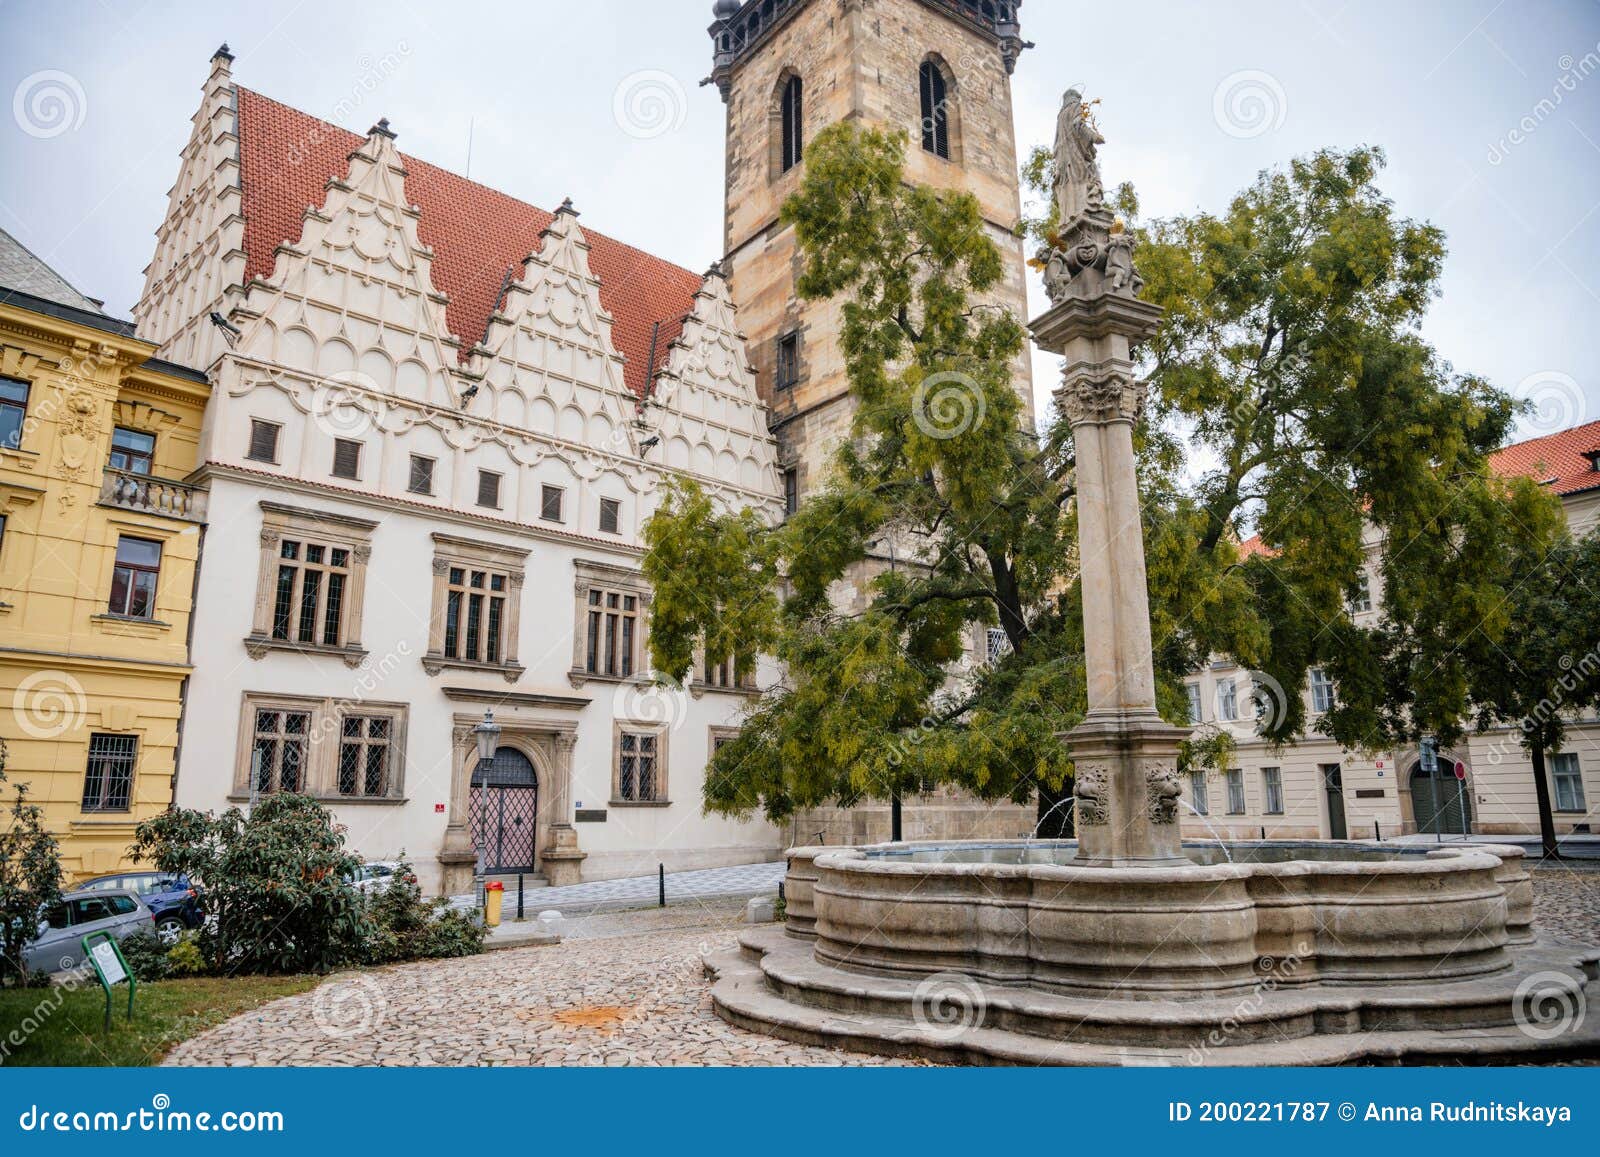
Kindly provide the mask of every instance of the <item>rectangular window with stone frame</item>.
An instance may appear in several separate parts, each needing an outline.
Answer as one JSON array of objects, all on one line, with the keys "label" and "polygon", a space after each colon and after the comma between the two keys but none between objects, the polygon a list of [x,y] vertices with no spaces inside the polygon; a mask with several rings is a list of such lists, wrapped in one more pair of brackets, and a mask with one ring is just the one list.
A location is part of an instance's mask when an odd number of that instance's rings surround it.
[{"label": "rectangular window with stone frame", "polygon": [[520,605],[528,551],[494,543],[434,532],[433,597],[428,649],[422,663],[431,675],[447,668],[493,670],[513,681],[523,670],[518,661]]},{"label": "rectangular window with stone frame", "polygon": [[640,572],[610,564],[576,560],[574,664],[568,676],[573,685],[580,686],[588,679],[621,680],[634,678],[644,673],[645,635],[648,606],[648,587]]},{"label": "rectangular window with stone frame", "polygon": [[367,564],[370,558],[370,538],[376,522],[262,501],[263,520],[257,598],[250,635],[245,640],[246,649],[255,659],[274,649],[338,655],[350,666],[358,666],[366,653],[360,644]]},{"label": "rectangular window with stone frame", "polygon": [[612,805],[661,805],[668,802],[666,787],[666,729],[620,721],[616,725],[614,747]]},{"label": "rectangular window with stone frame", "polygon": [[407,708],[405,704],[247,692],[243,698],[239,748],[231,798],[244,799],[282,792],[300,793],[331,801],[403,802]]},{"label": "rectangular window with stone frame", "polygon": [[1243,815],[1246,811],[1246,797],[1243,770],[1238,768],[1226,769],[1225,778],[1227,793],[1227,811],[1229,815]]}]

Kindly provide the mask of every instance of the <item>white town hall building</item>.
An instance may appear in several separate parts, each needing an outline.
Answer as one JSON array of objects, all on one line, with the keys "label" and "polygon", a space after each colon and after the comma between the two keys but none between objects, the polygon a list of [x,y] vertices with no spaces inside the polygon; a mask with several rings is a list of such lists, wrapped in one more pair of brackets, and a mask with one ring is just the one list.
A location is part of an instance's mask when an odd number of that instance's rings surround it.
[{"label": "white town hall building", "polygon": [[[785,505],[767,420],[721,270],[701,276],[582,228],[570,204],[549,213],[402,154],[384,121],[362,138],[234,84],[226,46],[214,58],[135,319],[166,357],[208,369],[214,386],[196,479],[211,492],[193,627],[193,655],[175,791],[177,805],[218,810],[272,790],[303,790],[327,802],[365,857],[411,856],[428,891],[465,892],[476,870],[540,872],[553,883],[774,859],[784,839],[773,826],[701,815],[701,782],[712,745],[736,726],[753,677],[700,667],[684,690],[658,687],[648,673],[641,532],[668,477],[690,475],[724,508],[751,507],[778,521]],[[501,731],[497,758],[479,767],[470,730],[491,708]]]}]

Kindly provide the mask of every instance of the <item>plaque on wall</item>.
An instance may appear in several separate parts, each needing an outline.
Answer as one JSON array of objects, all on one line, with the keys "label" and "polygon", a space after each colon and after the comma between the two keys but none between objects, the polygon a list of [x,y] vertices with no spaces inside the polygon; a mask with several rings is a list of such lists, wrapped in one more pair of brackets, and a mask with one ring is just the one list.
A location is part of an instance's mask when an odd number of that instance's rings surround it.
[{"label": "plaque on wall", "polygon": [[606,822],[607,814],[606,809],[576,809],[575,814],[575,822],[579,823],[594,822]]},{"label": "plaque on wall", "polygon": [[1383,798],[1385,795],[1385,789],[1358,789],[1356,795],[1358,799]]}]

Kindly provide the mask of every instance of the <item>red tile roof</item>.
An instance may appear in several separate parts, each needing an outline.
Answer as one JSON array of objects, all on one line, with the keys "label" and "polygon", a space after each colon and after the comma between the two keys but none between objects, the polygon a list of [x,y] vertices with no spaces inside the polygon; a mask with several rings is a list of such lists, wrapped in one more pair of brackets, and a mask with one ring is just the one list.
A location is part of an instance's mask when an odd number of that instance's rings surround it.
[{"label": "red tile roof", "polygon": [[[551,213],[402,153],[406,171],[405,197],[420,208],[419,237],[435,251],[432,272],[435,288],[448,296],[447,319],[451,331],[463,340],[462,358],[483,338],[508,270],[520,277],[522,259],[540,248],[540,233],[552,219]],[[299,240],[305,208],[324,204],[328,178],[347,178],[350,154],[363,143],[363,138],[245,88],[238,87],[240,159],[245,225],[246,277],[271,277],[277,245]],[[613,318],[613,343],[626,359],[625,379],[636,394],[646,392],[652,332],[657,321],[656,360],[659,368],[703,280],[700,275],[586,228],[591,272],[600,280],[600,301]]]},{"label": "red tile roof", "polygon": [[1559,495],[1568,495],[1600,487],[1600,476],[1588,455],[1600,451],[1600,420],[1545,436],[1510,445],[1491,455],[1491,463],[1500,474],[1518,474],[1531,477],[1542,483],[1549,481],[1550,490]]}]

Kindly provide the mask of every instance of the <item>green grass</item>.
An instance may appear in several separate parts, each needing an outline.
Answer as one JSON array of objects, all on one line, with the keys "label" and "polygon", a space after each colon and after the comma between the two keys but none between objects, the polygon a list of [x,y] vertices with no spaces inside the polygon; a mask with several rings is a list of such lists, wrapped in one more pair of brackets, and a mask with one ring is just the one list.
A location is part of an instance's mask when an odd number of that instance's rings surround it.
[{"label": "green grass", "polygon": [[0,989],[0,1064],[22,1066],[140,1066],[156,1064],[172,1047],[240,1013],[271,1000],[312,989],[320,979],[313,976],[176,979],[139,985],[131,1023],[126,1019],[127,989],[119,985],[115,993],[113,1023],[109,1033],[104,1028],[105,995],[98,981],[81,984],[72,992],[61,988]]}]

